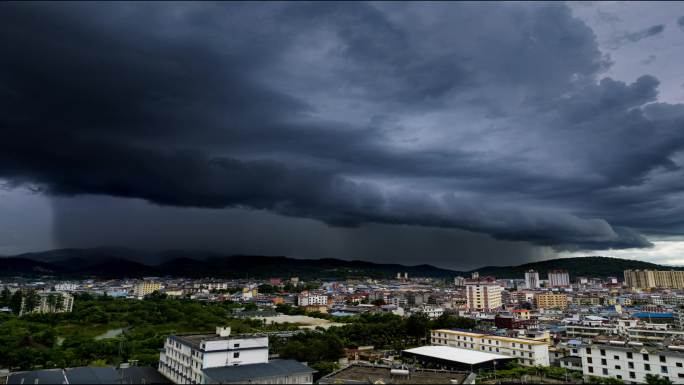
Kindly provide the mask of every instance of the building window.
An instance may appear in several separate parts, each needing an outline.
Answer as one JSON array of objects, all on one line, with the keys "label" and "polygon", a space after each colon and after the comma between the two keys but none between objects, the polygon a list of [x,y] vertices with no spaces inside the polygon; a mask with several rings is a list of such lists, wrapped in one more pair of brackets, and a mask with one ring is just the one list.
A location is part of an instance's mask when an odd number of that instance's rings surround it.
[{"label": "building window", "polygon": [[593,368],[592,366],[588,366],[588,371],[589,373],[593,373],[594,371],[593,372]]},{"label": "building window", "polygon": [[633,358],[633,354],[631,352],[627,352],[627,357],[628,359],[632,359]]},{"label": "building window", "polygon": [[643,355],[643,360],[646,361],[650,360],[649,359],[649,355],[647,354],[643,354],[642,357]]},{"label": "building window", "polygon": [[619,360],[619,356],[615,355],[614,358],[615,360]]},{"label": "building window", "polygon": [[240,352],[234,352],[233,354],[233,358],[239,358],[240,354]]},{"label": "building window", "polygon": [[587,360],[588,363],[593,363],[593,361],[591,357],[588,357]]},{"label": "building window", "polygon": [[678,367],[682,367],[682,363],[681,362],[677,362],[676,365]]},{"label": "building window", "polygon": [[615,365],[615,369],[619,370],[622,368],[618,365]]},{"label": "building window", "polygon": [[650,371],[651,370],[650,368],[650,364],[644,364],[644,368],[646,371]]},{"label": "building window", "polygon": [[587,354],[591,354],[591,348],[587,348],[585,349]]},{"label": "building window", "polygon": [[667,366],[661,366],[661,373],[668,373],[668,371]]},{"label": "building window", "polygon": [[635,368],[634,367],[634,363],[632,362],[628,362],[628,367],[631,369]]},{"label": "building window", "polygon": [[601,359],[601,365],[607,365],[607,360],[605,359]]},{"label": "building window", "polygon": [[605,356],[606,354],[605,350],[603,349],[601,349],[600,352],[601,356]]},{"label": "building window", "polygon": [[633,379],[635,378],[635,373],[633,372],[629,372],[629,377]]},{"label": "building window", "polygon": [[604,375],[608,375],[608,371],[605,367],[604,369],[603,367],[602,372]]}]

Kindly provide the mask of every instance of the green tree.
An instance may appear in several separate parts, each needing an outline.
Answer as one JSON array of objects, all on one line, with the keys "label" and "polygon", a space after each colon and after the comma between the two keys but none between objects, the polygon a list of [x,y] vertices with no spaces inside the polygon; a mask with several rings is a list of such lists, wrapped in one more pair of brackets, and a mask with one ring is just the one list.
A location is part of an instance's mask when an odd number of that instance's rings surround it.
[{"label": "green tree", "polygon": [[24,296],[23,301],[23,309],[22,309],[24,313],[32,313],[35,308],[39,304],[40,298],[37,293],[33,290],[29,290]]},{"label": "green tree", "polygon": [[10,304],[11,294],[12,296],[11,292],[7,286],[6,285],[0,293],[0,307],[3,307],[11,305]]},{"label": "green tree", "polygon": [[23,299],[23,295],[21,291],[22,290],[17,290],[11,297],[9,302],[9,306],[15,314],[19,314],[21,310]]},{"label": "green tree", "polygon": [[673,384],[673,383],[670,379],[666,377],[662,377],[658,375],[648,374],[646,374],[645,379],[647,384],[656,384],[660,385]]},{"label": "green tree", "polygon": [[450,329],[454,328],[465,329],[473,329],[476,325],[476,321],[472,319],[464,317],[457,317],[449,315],[445,313],[439,317],[431,322],[431,329]]},{"label": "green tree", "polygon": [[612,377],[607,377],[589,376],[588,383],[591,384],[624,384],[624,382],[620,379],[619,379]]},{"label": "green tree", "polygon": [[46,300],[49,309],[53,312],[55,311],[57,302],[57,295],[53,293],[49,293]]},{"label": "green tree", "polygon": [[430,321],[427,315],[421,313],[411,315],[406,321],[406,331],[409,336],[413,337],[416,343],[420,343],[421,339],[426,338],[427,335],[430,329]]}]

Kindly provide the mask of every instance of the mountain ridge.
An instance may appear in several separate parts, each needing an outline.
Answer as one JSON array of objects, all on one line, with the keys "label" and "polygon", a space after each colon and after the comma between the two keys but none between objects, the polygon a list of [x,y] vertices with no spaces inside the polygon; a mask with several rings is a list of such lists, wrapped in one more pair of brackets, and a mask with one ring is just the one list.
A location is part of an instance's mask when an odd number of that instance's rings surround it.
[{"label": "mountain ridge", "polygon": [[172,250],[155,253],[123,248],[94,248],[90,249],[59,249],[0,257],[0,276],[35,276],[52,275],[62,277],[89,276],[107,278],[153,276],[218,277],[229,278],[260,278],[294,276],[305,278],[338,278],[359,277],[390,278],[399,273],[408,273],[410,277],[452,278],[456,276],[468,276],[476,270],[481,276],[492,275],[497,278],[520,279],[524,277],[524,272],[531,269],[538,270],[542,279],[546,278],[548,270],[566,269],[572,278],[579,276],[596,277],[622,276],[625,269],[684,270],[683,266],[665,266],[643,261],[597,256],[552,259],[508,266],[487,266],[467,271],[459,271],[423,264],[410,266],[357,260],[344,260],[331,258],[313,259],[301,259],[283,256],[241,255],[224,255],[213,252]]}]

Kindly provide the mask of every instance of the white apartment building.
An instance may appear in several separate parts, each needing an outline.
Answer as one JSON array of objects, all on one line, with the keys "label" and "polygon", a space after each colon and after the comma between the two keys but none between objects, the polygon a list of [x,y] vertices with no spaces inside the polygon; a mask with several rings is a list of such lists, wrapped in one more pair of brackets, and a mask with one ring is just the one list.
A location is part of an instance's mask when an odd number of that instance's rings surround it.
[{"label": "white apartment building", "polygon": [[646,383],[646,374],[657,375],[669,378],[673,383],[684,383],[684,346],[657,347],[635,342],[611,341],[611,344],[593,345],[579,348],[579,354],[582,360],[583,374],[588,376],[611,377],[620,379],[627,383]]},{"label": "white apartment building", "polygon": [[228,283],[226,282],[205,282],[201,283],[194,283],[193,286],[196,289],[211,291],[218,290],[227,290],[228,288]]},{"label": "white apartment building", "polygon": [[164,350],[160,353],[159,372],[174,383],[179,384],[240,383],[252,382],[259,383],[279,383],[284,384],[305,383],[312,384],[314,370],[293,360],[276,360],[269,362],[268,336],[256,334],[231,335],[229,327],[216,327],[216,334],[193,334],[169,336],[165,341]]},{"label": "white apartment building", "polygon": [[51,292],[37,292],[38,300],[33,309],[26,309],[26,297],[22,298],[22,301],[20,315],[31,313],[61,313],[72,312],[74,302],[74,298],[70,293],[53,291]]},{"label": "white apartment building", "polygon": [[425,305],[420,307],[410,309],[410,313],[421,314],[425,314],[428,318],[433,319],[439,318],[440,316],[444,314],[444,308],[436,306]]},{"label": "white apartment building", "polygon": [[268,337],[264,335],[230,335],[230,328],[217,328],[216,334],[196,334],[171,336],[166,339],[164,350],[160,355],[159,372],[175,383],[204,383],[203,370],[207,368],[249,364],[268,363]]},{"label": "white apartment building", "polygon": [[502,288],[498,284],[487,282],[479,282],[475,283],[467,283],[466,288],[467,308],[473,310],[488,310],[497,309],[502,306],[501,293]]},{"label": "white apartment building", "polygon": [[446,329],[431,330],[431,343],[435,345],[443,345],[466,349],[510,356],[518,359],[522,365],[533,366],[539,365],[544,366],[550,366],[549,351],[549,345],[545,342],[534,340],[491,335]]},{"label": "white apartment building", "polygon": [[76,283],[66,282],[61,282],[63,283],[59,283],[54,286],[54,290],[60,292],[72,292],[77,290],[78,286]]},{"label": "white apartment building", "polygon": [[526,288],[529,289],[536,289],[540,288],[540,284],[539,275],[537,271],[533,270],[530,270],[525,273],[525,280]]},{"label": "white apartment building", "polygon": [[316,294],[308,292],[303,292],[298,295],[297,300],[297,306],[328,306],[328,296],[323,294]]},{"label": "white apartment building", "polygon": [[549,270],[548,273],[548,278],[549,286],[554,287],[566,287],[570,286],[570,282],[569,275],[567,270]]}]

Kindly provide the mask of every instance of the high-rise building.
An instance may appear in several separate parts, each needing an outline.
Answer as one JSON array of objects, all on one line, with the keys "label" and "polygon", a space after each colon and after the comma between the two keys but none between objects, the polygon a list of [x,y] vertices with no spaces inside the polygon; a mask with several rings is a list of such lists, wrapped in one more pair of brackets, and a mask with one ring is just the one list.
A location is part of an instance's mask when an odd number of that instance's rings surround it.
[{"label": "high-rise building", "polygon": [[549,270],[548,275],[549,286],[554,287],[566,287],[570,286],[570,281],[568,272],[565,270],[558,269],[556,270]]},{"label": "high-rise building", "polygon": [[465,278],[461,276],[458,276],[454,278],[454,285],[460,287],[465,286],[466,279]]},{"label": "high-rise building", "polygon": [[51,291],[49,292],[41,292],[37,293],[37,299],[32,309],[29,309],[26,302],[27,299],[25,295],[22,299],[20,315],[31,313],[58,313],[73,312],[74,297],[70,294],[66,292]]},{"label": "high-rise building", "polygon": [[526,288],[529,289],[536,289],[540,287],[539,280],[539,275],[537,271],[533,270],[530,270],[525,273],[525,278]]},{"label": "high-rise building", "polygon": [[161,284],[158,282],[150,280],[145,280],[137,285],[135,285],[133,292],[134,296],[140,298],[150,294],[161,289]]},{"label": "high-rise building", "polygon": [[633,288],[643,289],[658,288],[667,288],[680,289],[684,288],[684,271],[666,270],[662,270],[658,271],[654,270],[624,270],[624,276],[625,286]]},{"label": "high-rise building", "polygon": [[474,310],[490,310],[499,308],[502,306],[501,293],[501,286],[493,282],[483,281],[481,282],[467,282],[466,286],[467,308]]}]

